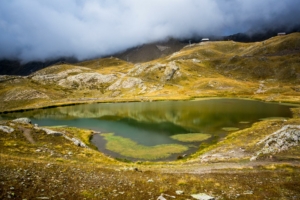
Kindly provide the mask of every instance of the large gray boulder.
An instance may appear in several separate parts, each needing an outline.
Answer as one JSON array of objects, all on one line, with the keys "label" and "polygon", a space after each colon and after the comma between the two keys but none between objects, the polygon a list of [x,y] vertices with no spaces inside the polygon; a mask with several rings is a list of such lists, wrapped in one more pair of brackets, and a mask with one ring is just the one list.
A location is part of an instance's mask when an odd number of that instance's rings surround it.
[{"label": "large gray boulder", "polygon": [[200,194],[194,194],[190,195],[195,199],[200,200],[215,200],[215,198],[203,193],[198,193]]},{"label": "large gray boulder", "polygon": [[6,133],[11,133],[15,130],[14,129],[8,126],[0,126],[0,131],[2,131]]},{"label": "large gray boulder", "polygon": [[81,141],[75,138],[73,138],[71,139],[76,146],[87,148],[87,146]]},{"label": "large gray boulder", "polygon": [[16,123],[29,124],[31,124],[31,120],[28,118],[18,118],[14,120],[11,120]]},{"label": "large gray boulder", "polygon": [[45,132],[47,133],[45,134],[57,136],[61,136],[64,135],[64,134],[58,131],[54,131],[50,129],[44,128],[40,128],[40,130],[43,130]]}]

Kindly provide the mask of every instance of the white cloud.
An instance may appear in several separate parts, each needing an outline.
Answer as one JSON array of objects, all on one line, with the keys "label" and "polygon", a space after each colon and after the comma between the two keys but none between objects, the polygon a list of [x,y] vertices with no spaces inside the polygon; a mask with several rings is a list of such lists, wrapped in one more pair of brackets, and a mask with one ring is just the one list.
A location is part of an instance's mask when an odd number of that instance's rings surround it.
[{"label": "white cloud", "polygon": [[287,0],[283,1],[271,0],[226,0],[222,1],[216,0],[154,0],[148,1],[130,0],[30,0],[0,0],[0,58],[18,58],[24,61],[34,60],[38,59],[43,60],[49,58],[64,56],[73,56],[82,59],[110,54],[140,44],[163,39],[170,36],[180,38],[187,38],[196,35],[214,34],[219,35],[233,31],[247,31],[251,29],[258,29],[262,27],[295,23],[300,11],[300,2],[296,0]]}]

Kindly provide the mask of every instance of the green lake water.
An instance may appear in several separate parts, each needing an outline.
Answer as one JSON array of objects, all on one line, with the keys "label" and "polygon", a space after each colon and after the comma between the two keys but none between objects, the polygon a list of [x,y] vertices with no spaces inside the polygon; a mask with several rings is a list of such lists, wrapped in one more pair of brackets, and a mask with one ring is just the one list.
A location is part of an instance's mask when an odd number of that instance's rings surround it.
[{"label": "green lake water", "polygon": [[[255,122],[268,118],[289,118],[292,114],[290,110],[291,106],[280,104],[238,99],[206,99],[198,101],[173,101],[151,102],[117,103],[105,103],[78,105],[35,110],[23,112],[17,112],[0,115],[4,119],[11,119],[19,117],[29,117],[32,121],[40,126],[58,126],[63,125],[90,129],[104,133],[114,133],[115,139],[125,138],[131,140],[141,147],[145,149],[160,145],[169,145],[176,144],[187,147],[187,149],[178,153],[170,153],[166,156],[148,159],[141,157],[137,157],[124,153],[128,150],[134,151],[134,146],[122,147],[126,150],[107,150],[108,139],[102,135],[94,135],[91,141],[100,151],[113,157],[134,160],[172,160],[176,159],[178,155],[190,154],[198,150],[201,143],[211,144],[216,142],[226,136],[232,130],[243,129],[249,127]],[[173,139],[171,136],[179,134],[186,134],[189,133],[201,133],[210,134],[211,137],[203,141],[194,141],[184,142]],[[110,145],[118,145],[115,142]]]}]

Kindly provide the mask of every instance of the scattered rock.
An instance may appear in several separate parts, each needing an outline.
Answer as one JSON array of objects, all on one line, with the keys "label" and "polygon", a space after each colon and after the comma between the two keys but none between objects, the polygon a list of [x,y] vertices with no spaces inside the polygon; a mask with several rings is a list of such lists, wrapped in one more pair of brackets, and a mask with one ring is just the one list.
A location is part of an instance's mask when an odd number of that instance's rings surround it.
[{"label": "scattered rock", "polygon": [[143,81],[139,78],[130,77],[123,80],[124,79],[121,79],[117,80],[116,82],[108,87],[108,90],[114,90],[127,89],[136,88],[134,87],[142,88],[143,86]]},{"label": "scattered rock", "polygon": [[185,193],[184,192],[180,190],[177,190],[176,193],[177,195],[181,195]]},{"label": "scattered rock", "polygon": [[45,128],[40,128],[40,130],[42,130],[46,132],[46,134],[51,135],[57,136],[61,136],[65,134],[62,133],[57,131],[55,131]]},{"label": "scattered rock", "polygon": [[129,89],[135,87],[137,85],[139,85],[144,82],[139,78],[128,78],[122,82],[122,88],[127,89]]},{"label": "scattered rock", "polygon": [[71,139],[76,146],[82,147],[86,148],[87,146],[81,141],[77,139],[73,138]]},{"label": "scattered rock", "polygon": [[192,59],[192,62],[195,63],[201,63],[201,61],[197,59]]},{"label": "scattered rock", "polygon": [[51,199],[48,197],[38,197],[35,199],[46,200]]},{"label": "scattered rock", "polygon": [[14,120],[11,121],[18,123],[27,124],[31,124],[31,120],[28,118],[18,118]]},{"label": "scattered rock", "polygon": [[128,75],[134,76],[138,76],[139,75],[143,72],[145,71],[145,69],[150,65],[146,64],[136,64],[135,67],[130,70],[129,69]]},{"label": "scattered rock", "polygon": [[113,82],[117,79],[117,76],[113,74],[104,75],[99,73],[81,73],[76,75],[67,77],[66,79],[63,79],[58,82],[58,86],[59,85],[66,88],[87,89],[101,89],[106,85],[107,85]]},{"label": "scattered rock", "polygon": [[11,133],[15,130],[14,129],[8,126],[0,126],[0,130],[6,133]]},{"label": "scattered rock", "polygon": [[113,93],[109,96],[113,97],[116,97],[120,95],[121,93],[121,91],[116,91],[112,92]]},{"label": "scattered rock", "polygon": [[56,83],[65,78],[70,74],[79,73],[81,73],[85,71],[90,71],[90,69],[85,67],[77,67],[73,69],[70,69],[62,71],[56,74],[52,72],[59,70],[59,68],[62,66],[58,65],[57,66],[49,67],[48,71],[49,70],[53,71],[51,72],[47,72],[47,70],[43,70],[40,72],[36,72],[32,78],[32,80],[36,81],[43,85],[51,84],[52,83]]},{"label": "scattered rock", "polygon": [[162,81],[168,81],[172,79],[177,70],[179,70],[179,67],[174,63],[176,62],[171,62],[166,68],[164,72],[164,78],[163,76]]},{"label": "scattered rock", "polygon": [[215,200],[215,198],[203,193],[198,193],[200,194],[194,194],[190,195],[195,199],[200,200]]},{"label": "scattered rock", "polygon": [[154,182],[153,179],[149,179],[147,182],[149,183]]},{"label": "scattered rock", "polygon": [[167,200],[164,196],[172,198],[176,199],[175,198],[177,197],[166,194],[163,194],[163,193],[156,199],[159,200]]},{"label": "scattered rock", "polygon": [[162,194],[156,199],[159,200],[167,200],[167,199],[163,197],[163,194]]},{"label": "scattered rock", "polygon": [[297,146],[299,144],[300,138],[300,125],[286,125],[279,130],[268,136],[264,139],[257,143],[257,145],[261,145],[262,144],[264,145],[262,149],[261,150],[257,152],[255,156],[251,157],[250,161],[252,161],[256,160],[259,155],[262,154],[269,154],[276,153],[287,150],[291,147],[293,146]]}]

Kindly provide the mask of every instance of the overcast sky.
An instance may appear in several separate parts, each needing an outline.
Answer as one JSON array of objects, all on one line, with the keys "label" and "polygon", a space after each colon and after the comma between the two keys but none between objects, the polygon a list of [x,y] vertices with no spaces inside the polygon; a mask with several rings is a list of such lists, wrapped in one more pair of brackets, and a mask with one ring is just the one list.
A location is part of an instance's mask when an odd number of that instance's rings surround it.
[{"label": "overcast sky", "polygon": [[225,35],[259,29],[267,26],[271,27],[286,24],[291,26],[300,21],[300,0],[144,0],[25,0],[0,0],[0,58],[17,58],[25,62],[33,60],[42,60],[65,56],[74,56],[80,59],[84,59],[111,54],[141,44],[164,39],[168,37],[183,38],[188,38],[198,35]]}]

